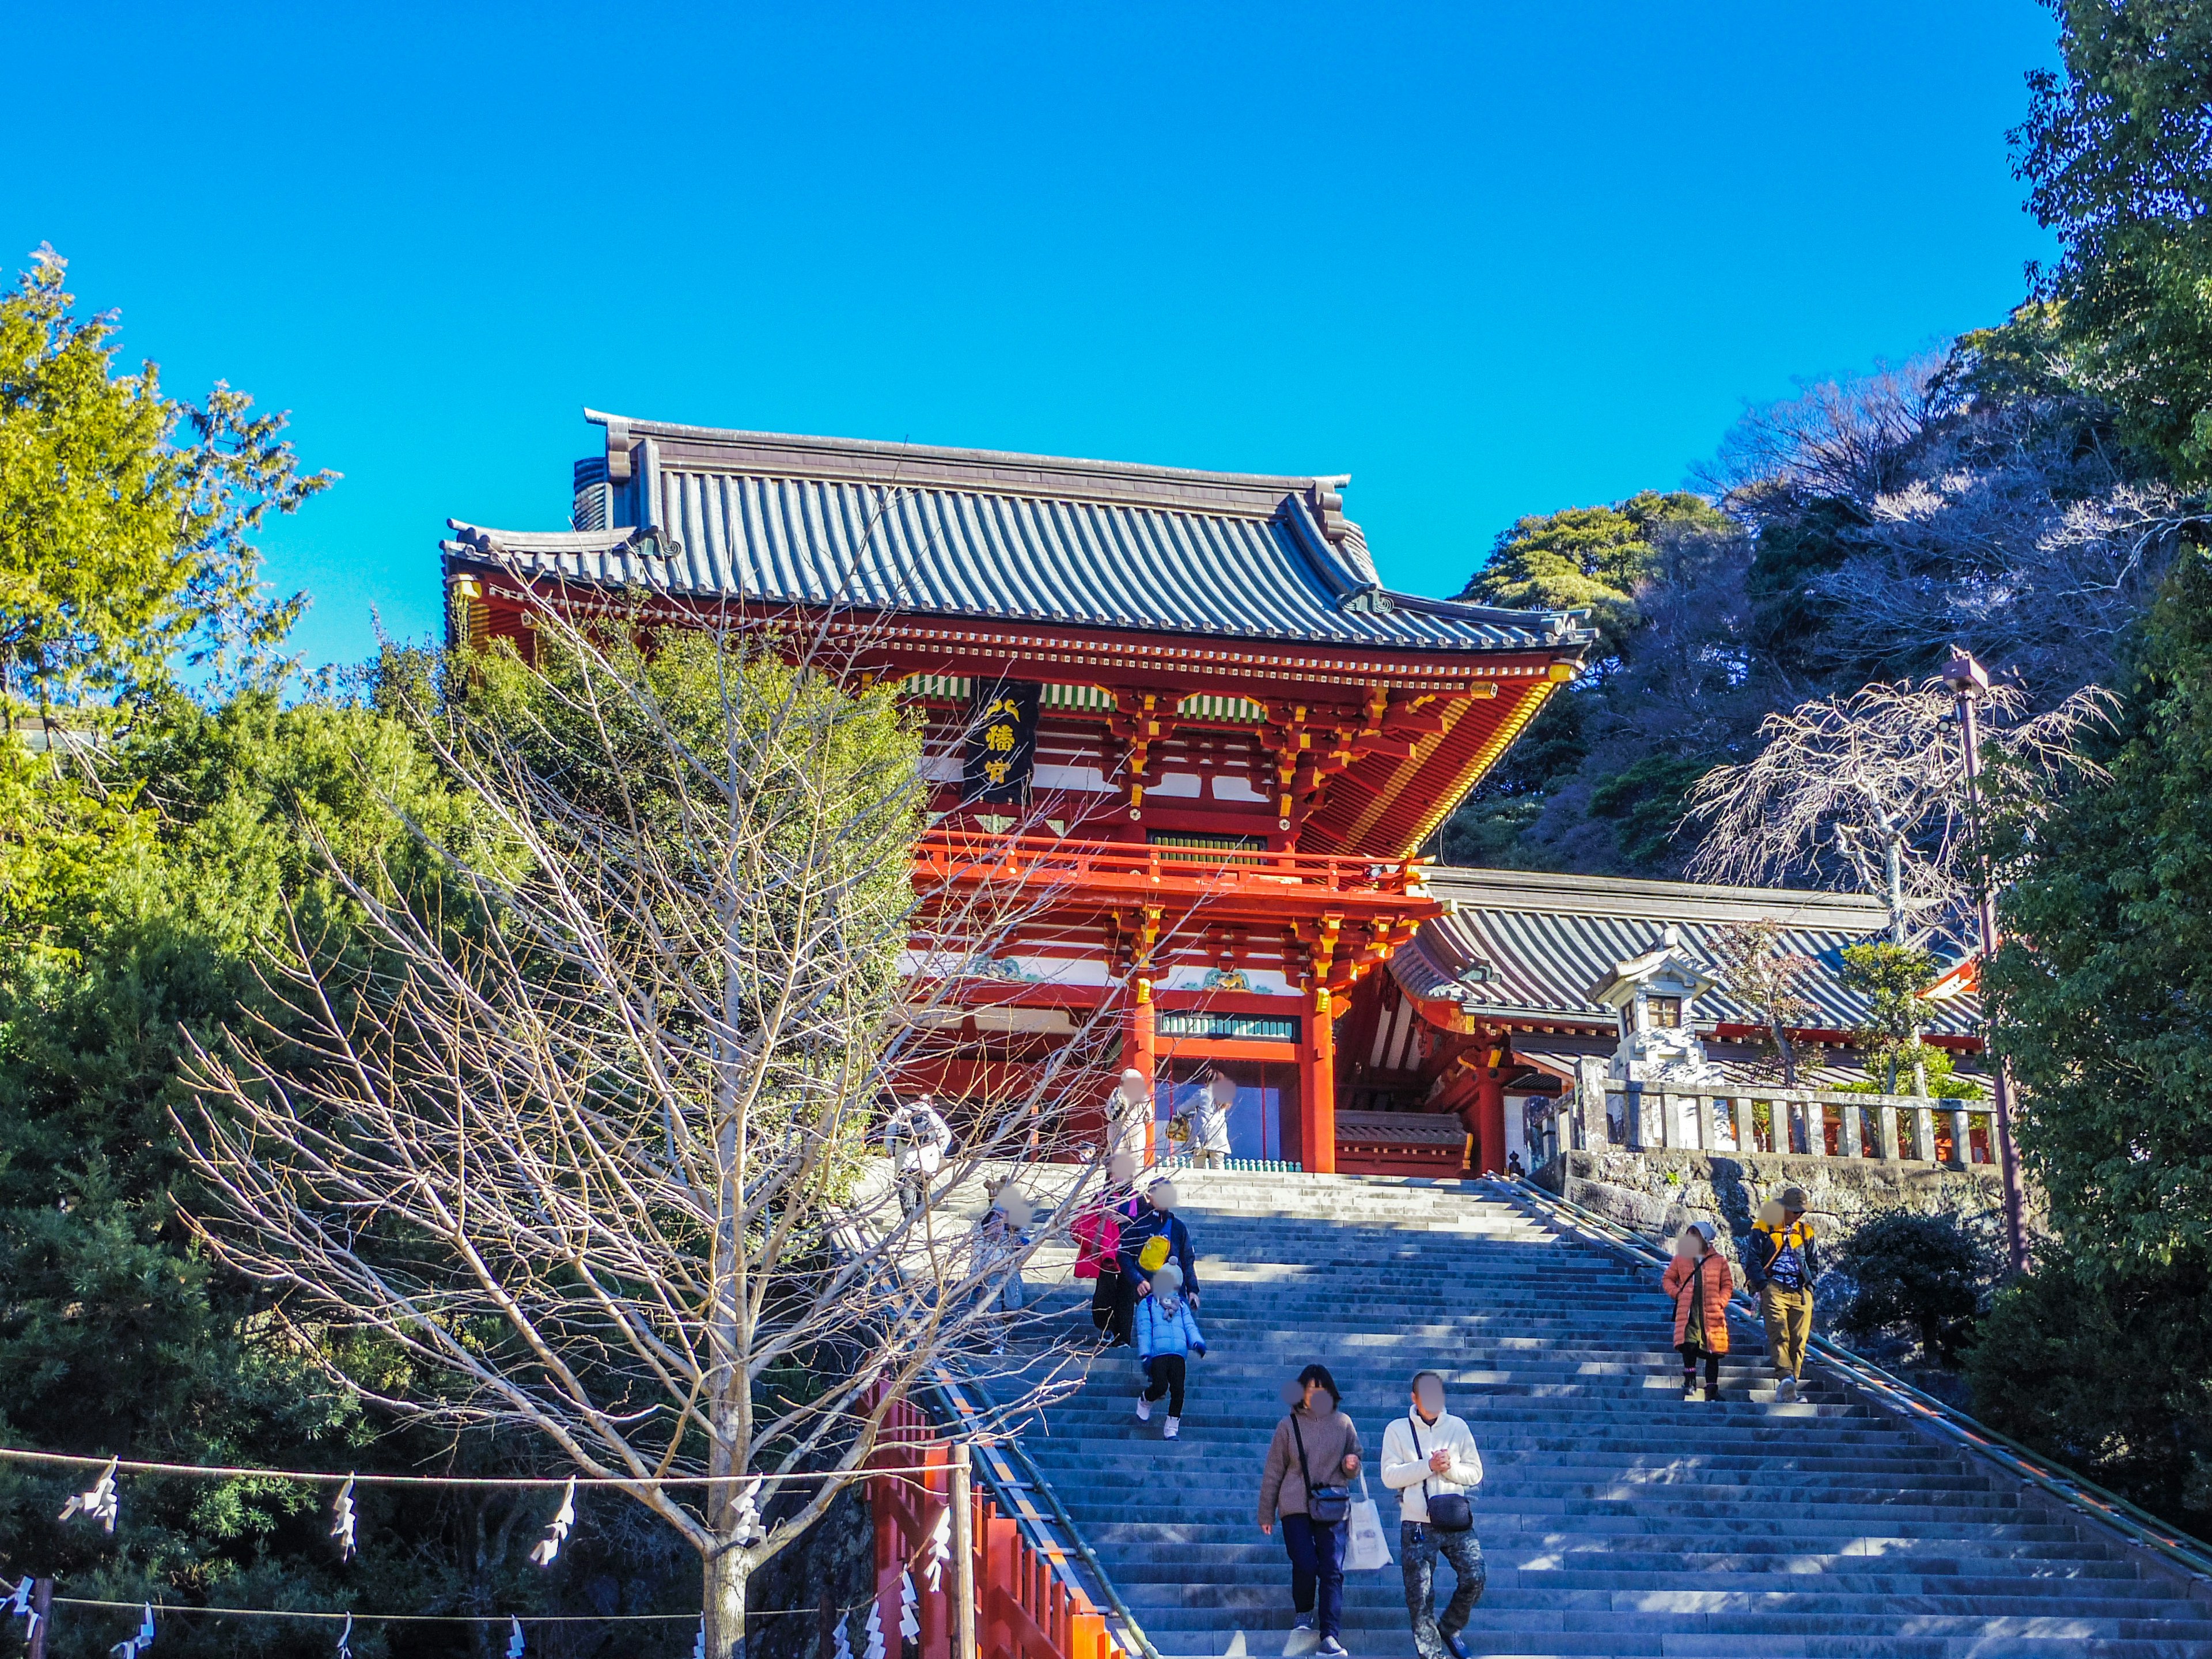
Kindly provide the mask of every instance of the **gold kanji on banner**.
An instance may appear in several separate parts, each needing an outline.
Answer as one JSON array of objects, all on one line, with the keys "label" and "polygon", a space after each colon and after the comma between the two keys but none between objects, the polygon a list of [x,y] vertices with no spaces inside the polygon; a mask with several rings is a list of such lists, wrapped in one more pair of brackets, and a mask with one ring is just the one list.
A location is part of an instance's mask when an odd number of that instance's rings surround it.
[{"label": "gold kanji on banner", "polygon": [[1033,683],[1001,683],[977,689],[971,708],[963,770],[964,803],[1025,804],[1035,768],[1037,721],[1042,688]]}]

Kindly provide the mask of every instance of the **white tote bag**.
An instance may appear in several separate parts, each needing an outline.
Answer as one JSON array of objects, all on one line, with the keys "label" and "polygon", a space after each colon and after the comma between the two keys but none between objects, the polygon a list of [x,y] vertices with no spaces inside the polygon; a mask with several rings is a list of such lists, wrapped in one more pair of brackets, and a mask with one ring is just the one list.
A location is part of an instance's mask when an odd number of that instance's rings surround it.
[{"label": "white tote bag", "polygon": [[1369,1497],[1364,1469],[1359,1476],[1359,1497],[1351,1505],[1348,1516],[1349,1532],[1345,1571],[1376,1571],[1391,1565],[1392,1559],[1376,1503]]}]

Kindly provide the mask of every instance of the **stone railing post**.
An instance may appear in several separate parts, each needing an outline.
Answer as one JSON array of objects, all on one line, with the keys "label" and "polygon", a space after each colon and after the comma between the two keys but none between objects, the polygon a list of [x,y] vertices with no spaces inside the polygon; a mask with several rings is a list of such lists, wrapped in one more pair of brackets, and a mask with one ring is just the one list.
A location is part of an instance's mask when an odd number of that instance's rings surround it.
[{"label": "stone railing post", "polygon": [[1583,1148],[1592,1152],[1605,1150],[1611,1146],[1604,1061],[1595,1058],[1582,1058],[1577,1063],[1576,1110],[1581,1118]]},{"label": "stone railing post", "polygon": [[1748,1096],[1740,1094],[1734,1098],[1736,1148],[1739,1154],[1757,1151],[1754,1104]]},{"label": "stone railing post", "polygon": [[1898,1157],[1898,1109],[1894,1103],[1886,1101],[1877,1109],[1877,1133],[1879,1139],[1879,1156],[1884,1162],[1894,1162]]},{"label": "stone railing post", "polygon": [[1625,1137],[1629,1150],[1641,1152],[1648,1149],[1644,1123],[1642,1085],[1630,1080],[1623,1085],[1623,1110]]},{"label": "stone railing post", "polygon": [[1697,1113],[1698,1139],[1700,1149],[1710,1154],[1718,1149],[1718,1120],[1722,1103],[1713,1096],[1700,1091],[1694,1098]]},{"label": "stone railing post", "polygon": [[1950,1109],[1954,1148],[1954,1164],[1962,1170],[1970,1167],[1972,1160],[1969,1115],[1963,1106]]},{"label": "stone railing post", "polygon": [[1925,1104],[1911,1108],[1912,1129],[1912,1157],[1918,1162],[1932,1163],[1936,1161],[1935,1115],[1932,1109]]},{"label": "stone railing post", "polygon": [[1859,1159],[1863,1156],[1863,1108],[1855,1103],[1846,1103],[1841,1108],[1840,1117],[1838,1152],[1841,1157],[1850,1159]]}]

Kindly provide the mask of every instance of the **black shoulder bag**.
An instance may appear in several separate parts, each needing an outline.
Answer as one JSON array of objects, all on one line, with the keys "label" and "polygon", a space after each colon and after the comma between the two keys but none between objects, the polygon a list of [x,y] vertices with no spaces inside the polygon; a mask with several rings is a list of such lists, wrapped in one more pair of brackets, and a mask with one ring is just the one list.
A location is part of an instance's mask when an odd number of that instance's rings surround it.
[{"label": "black shoulder bag", "polygon": [[[1425,1476],[1421,1483],[1423,1494],[1430,1524],[1438,1532],[1455,1533],[1472,1530],[1473,1520],[1471,1504],[1465,1495],[1458,1493],[1431,1495],[1428,1490],[1428,1478]],[[1412,1431],[1417,1455],[1425,1465],[1426,1455],[1421,1445],[1418,1418],[1409,1411],[1408,1419]]]},{"label": "black shoulder bag", "polygon": [[1345,1485],[1315,1485],[1295,1409],[1288,1415],[1297,1446],[1303,1480],[1306,1490],[1308,1518],[1316,1523],[1333,1524],[1344,1521],[1348,1516],[1352,1500],[1351,1488]]}]

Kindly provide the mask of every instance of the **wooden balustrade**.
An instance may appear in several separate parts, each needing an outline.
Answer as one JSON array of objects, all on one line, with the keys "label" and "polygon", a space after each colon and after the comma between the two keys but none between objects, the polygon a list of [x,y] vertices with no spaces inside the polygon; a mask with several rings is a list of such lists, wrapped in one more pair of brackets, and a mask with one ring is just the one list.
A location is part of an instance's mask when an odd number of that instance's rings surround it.
[{"label": "wooden balustrade", "polygon": [[1583,1062],[1575,1091],[1560,1100],[1553,1150],[1692,1151],[1721,1154],[1778,1153],[1802,1157],[1965,1167],[1994,1164],[1996,1147],[1993,1103],[1834,1091],[1734,1086],[1698,1089],[1656,1082],[1634,1084],[1606,1076],[1602,1062]]},{"label": "wooden balustrade", "polygon": [[1385,858],[1069,840],[1038,836],[992,837],[933,829],[920,837],[915,852],[917,883],[927,889],[1026,882],[1043,888],[1060,884],[1096,890],[1215,892],[1234,890],[1279,894],[1294,889],[1364,897],[1425,897],[1426,861],[1418,858]]},{"label": "wooden balustrade", "polygon": [[[954,1572],[949,1554],[956,1529],[948,1525],[952,1448],[922,1413],[903,1400],[892,1405],[872,1462],[878,1468],[921,1471],[874,1475],[870,1483],[875,1540],[877,1606],[886,1654],[899,1652],[906,1578],[914,1583],[920,1659],[952,1659]],[[980,1487],[971,1494],[971,1520],[978,1659],[1124,1659],[1123,1651],[1086,1593],[1024,1535],[1018,1520],[1000,1514],[994,1501]]]}]

